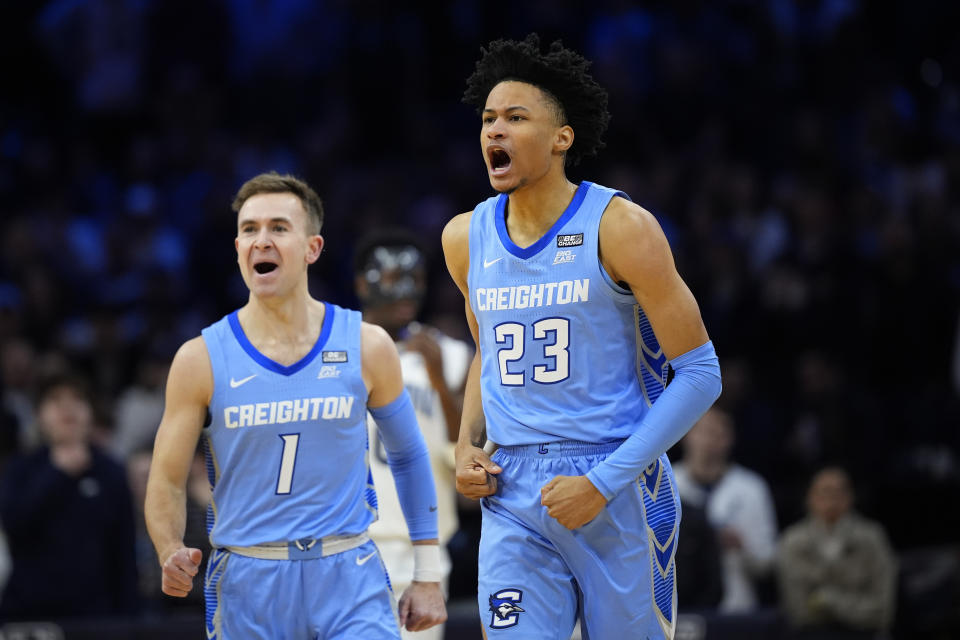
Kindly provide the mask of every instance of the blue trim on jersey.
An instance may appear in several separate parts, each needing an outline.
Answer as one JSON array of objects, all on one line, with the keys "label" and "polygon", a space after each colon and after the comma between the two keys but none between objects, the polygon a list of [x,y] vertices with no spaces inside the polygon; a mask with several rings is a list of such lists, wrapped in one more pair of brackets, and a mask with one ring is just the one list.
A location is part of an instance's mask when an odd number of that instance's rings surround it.
[{"label": "blue trim on jersey", "polygon": [[546,233],[535,243],[525,248],[518,247],[510,237],[506,227],[505,210],[509,198],[507,194],[501,194],[496,204],[495,219],[497,232],[505,249],[512,254],[522,259],[526,259],[540,252],[552,239],[563,226],[579,209],[590,187],[591,182],[583,181],[578,187],[573,198],[570,203],[558,219]]},{"label": "blue trim on jersey", "polygon": [[719,362],[712,342],[709,341],[669,361],[675,372],[674,380],[664,389],[640,422],[636,430],[617,450],[587,474],[587,478],[607,500],[611,499],[625,486],[638,477],[647,466],[654,464],[658,457],[673,446],[712,405],[722,391]]},{"label": "blue trim on jersey", "polygon": [[325,311],[323,323],[319,337],[313,347],[301,360],[288,366],[283,365],[265,356],[254,347],[245,334],[237,315],[239,310],[232,312],[228,317],[229,323],[233,333],[243,350],[260,365],[267,369],[286,376],[292,375],[307,366],[321,350],[327,341],[331,331],[335,310],[335,306],[324,303]]},{"label": "blue trim on jersey", "polygon": [[652,603],[661,617],[671,626],[674,621],[676,604],[674,584],[675,580],[675,558],[678,541],[678,525],[681,514],[681,508],[675,497],[675,488],[672,474],[667,473],[661,457],[645,470],[638,480],[638,487],[643,499],[647,530],[650,542],[651,579],[652,583]]}]

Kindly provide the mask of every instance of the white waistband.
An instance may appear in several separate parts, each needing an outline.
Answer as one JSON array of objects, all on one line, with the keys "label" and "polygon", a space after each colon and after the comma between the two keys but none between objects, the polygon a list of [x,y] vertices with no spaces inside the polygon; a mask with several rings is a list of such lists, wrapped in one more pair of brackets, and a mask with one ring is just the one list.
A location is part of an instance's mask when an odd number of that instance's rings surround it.
[{"label": "white waistband", "polygon": [[354,535],[338,535],[328,536],[321,539],[307,538],[287,542],[267,543],[249,546],[227,546],[226,549],[233,553],[244,556],[263,559],[278,560],[291,560],[324,557],[344,552],[365,544],[370,538],[367,532]]}]

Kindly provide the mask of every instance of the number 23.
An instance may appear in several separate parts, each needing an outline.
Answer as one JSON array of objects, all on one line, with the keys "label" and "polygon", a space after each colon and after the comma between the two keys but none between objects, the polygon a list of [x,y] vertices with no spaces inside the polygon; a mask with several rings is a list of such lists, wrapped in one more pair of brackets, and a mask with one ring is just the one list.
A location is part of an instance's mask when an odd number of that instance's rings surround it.
[{"label": "number 23", "polygon": [[[544,356],[550,361],[546,364],[534,365],[532,379],[540,384],[551,384],[563,381],[569,377],[569,320],[561,317],[551,317],[539,320],[531,325],[534,340],[545,340],[552,338],[553,342],[544,344],[543,349]],[[501,383],[506,386],[523,386],[525,372],[510,372],[510,363],[520,360],[524,356],[526,324],[512,322],[505,322],[494,327],[495,340],[497,344],[509,344],[499,350],[497,355],[498,359]]]}]

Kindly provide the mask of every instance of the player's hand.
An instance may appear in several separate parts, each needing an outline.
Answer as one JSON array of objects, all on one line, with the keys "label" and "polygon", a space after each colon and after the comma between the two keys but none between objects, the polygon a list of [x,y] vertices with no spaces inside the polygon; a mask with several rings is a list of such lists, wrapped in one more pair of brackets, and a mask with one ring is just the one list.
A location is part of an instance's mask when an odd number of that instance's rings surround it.
[{"label": "player's hand", "polygon": [[400,599],[398,607],[400,626],[405,628],[409,631],[422,631],[447,621],[447,615],[443,595],[439,582],[418,582],[414,581],[404,591]]},{"label": "player's hand", "polygon": [[170,554],[162,564],[162,592],[168,595],[178,597],[186,597],[193,585],[193,578],[198,572],[202,557],[202,550],[195,548],[180,547]]},{"label": "player's hand", "polygon": [[594,519],[606,505],[606,499],[595,487],[586,476],[558,476],[541,488],[541,504],[547,508],[548,515],[554,518],[561,524],[571,530],[580,527]]},{"label": "player's hand", "polygon": [[497,482],[496,475],[502,471],[501,467],[492,461],[488,455],[483,449],[474,446],[462,447],[458,446],[455,451],[456,463],[456,483],[457,491],[467,498],[476,500],[494,494],[497,489]]}]

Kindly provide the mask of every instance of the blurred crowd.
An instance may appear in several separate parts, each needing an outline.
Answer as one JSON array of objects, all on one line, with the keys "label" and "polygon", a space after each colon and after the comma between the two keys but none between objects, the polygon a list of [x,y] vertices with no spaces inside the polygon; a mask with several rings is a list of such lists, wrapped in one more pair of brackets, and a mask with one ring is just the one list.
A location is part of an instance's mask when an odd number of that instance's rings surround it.
[{"label": "blurred crowd", "polygon": [[[620,188],[659,218],[719,353],[725,385],[708,438],[721,439],[725,470],[735,461],[769,518],[758,556],[740,560],[755,583],[732,594],[721,578],[702,606],[776,607],[793,591],[782,581],[788,527],[812,516],[814,486],[827,472],[827,493],[855,503],[895,585],[882,599],[900,602],[895,619],[914,631],[956,625],[960,517],[952,507],[960,490],[960,49],[958,6],[932,0],[884,3],[861,0],[749,0],[488,4],[473,0],[416,4],[363,0],[57,0],[0,6],[0,52],[5,61],[0,103],[0,487],[2,521],[44,465],[51,482],[73,477],[80,496],[117,497],[108,484],[136,494],[127,523],[129,549],[104,559],[137,558],[144,601],[97,602],[95,612],[147,609],[159,585],[142,529],[142,476],[162,408],[165,373],[175,347],[245,301],[233,247],[235,219],[228,206],[239,184],[263,170],[295,173],[317,187],[327,211],[325,252],[310,276],[314,296],[357,308],[351,263],[354,243],[366,229],[399,224],[412,230],[434,251],[422,321],[468,340],[460,296],[443,268],[438,238],[445,221],[491,194],[477,144],[479,118],[458,100],[481,45],[496,37],[520,37],[533,30],[583,52],[610,95],[611,127],[599,157],[569,169],[568,176]],[[703,541],[723,573],[743,536],[727,526],[730,509],[708,507],[720,474],[693,487],[689,521],[718,536]],[[65,394],[89,403],[89,417],[66,420],[102,453],[46,455],[59,447],[42,409],[52,380]],[[69,516],[89,521],[90,513],[47,510],[4,528],[15,579],[24,543],[32,560],[44,554],[26,532],[42,526],[61,531],[58,544],[76,545]],[[465,503],[461,533],[454,538],[451,596],[472,598],[470,551],[477,521]],[[95,462],[110,469],[95,489],[81,480]],[[947,623],[929,586],[932,579],[953,617]],[[693,466],[685,440],[670,455]],[[194,491],[197,514],[203,513],[203,482]],[[86,523],[90,536],[106,536],[107,528]],[[894,620],[894,605],[871,619]]]}]

